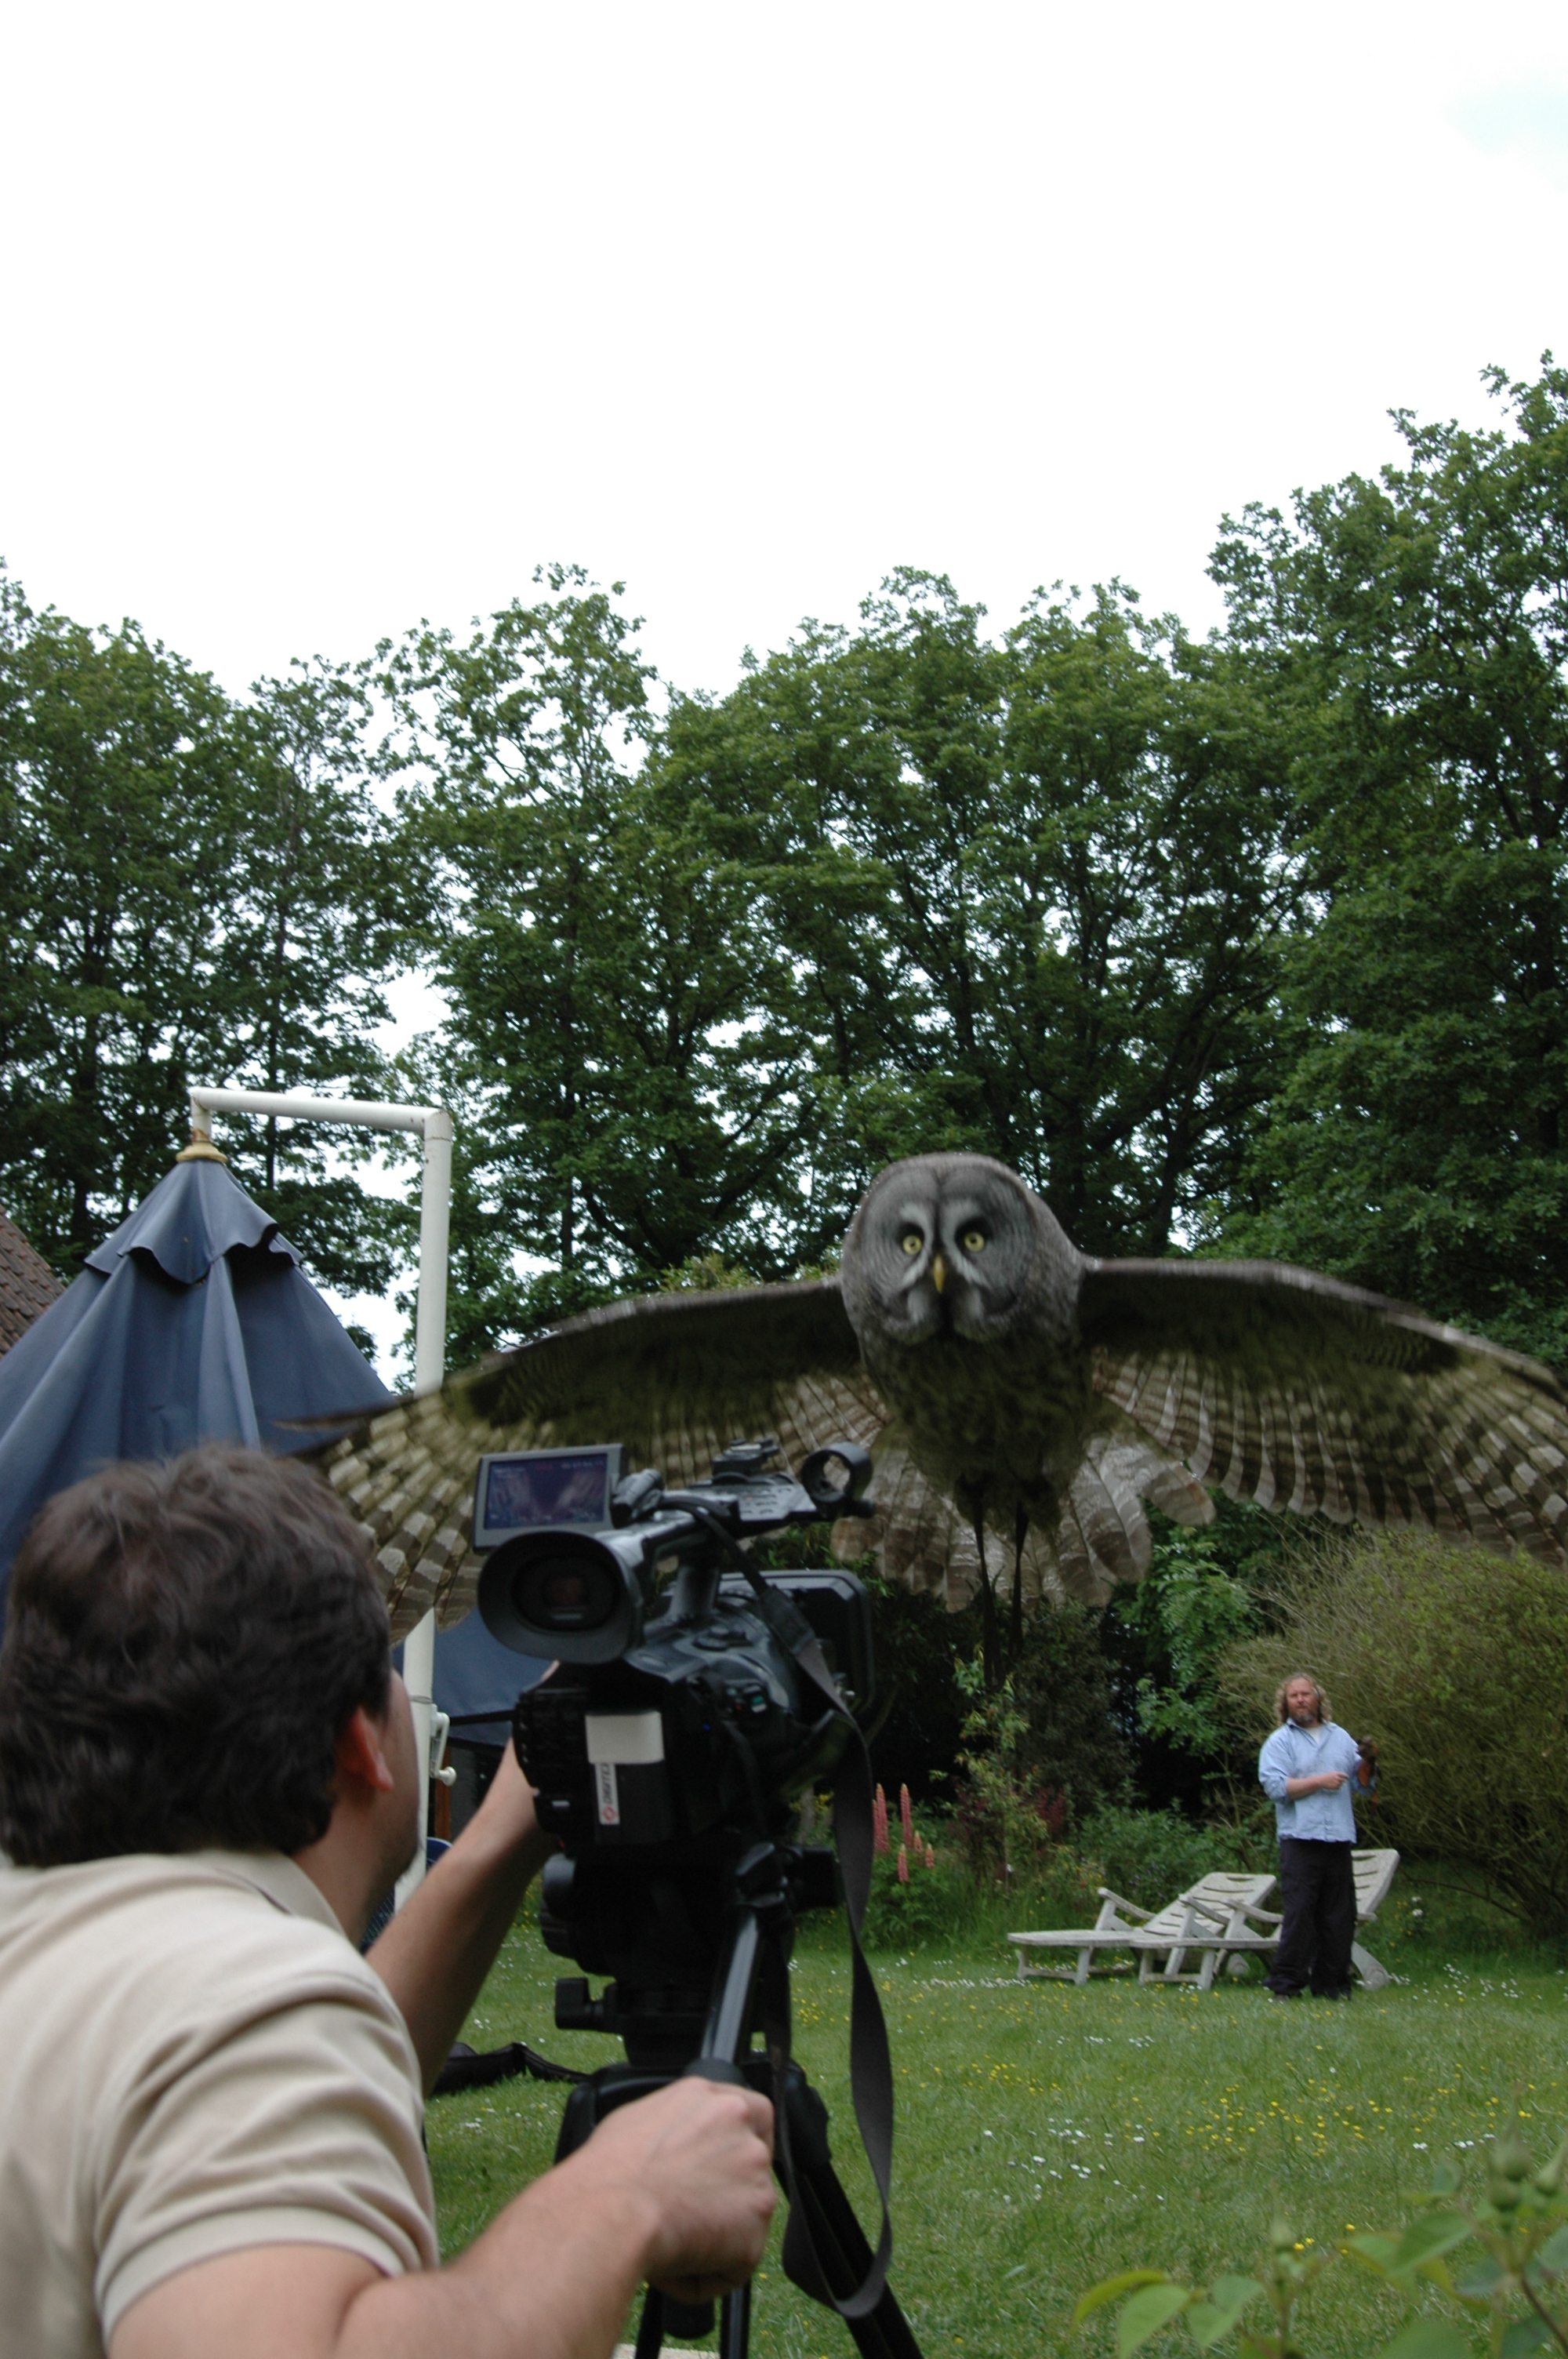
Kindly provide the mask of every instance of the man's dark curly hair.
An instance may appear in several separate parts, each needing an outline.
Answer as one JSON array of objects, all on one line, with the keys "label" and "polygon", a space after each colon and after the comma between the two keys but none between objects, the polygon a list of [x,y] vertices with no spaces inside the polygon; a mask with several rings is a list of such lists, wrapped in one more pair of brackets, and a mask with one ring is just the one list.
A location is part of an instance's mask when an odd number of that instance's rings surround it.
[{"label": "man's dark curly hair", "polygon": [[363,1536],[329,1489],[300,1465],[236,1447],[203,1446],[163,1464],[114,1463],[52,1498],[33,1523],[15,1560],[0,1659],[0,1844],[19,1865],[49,1866],[132,1852],[174,1853],[211,1845],[296,1852],[325,1833],[333,1804],[335,1738],[358,1705],[380,1716],[389,1697],[388,1624]]}]

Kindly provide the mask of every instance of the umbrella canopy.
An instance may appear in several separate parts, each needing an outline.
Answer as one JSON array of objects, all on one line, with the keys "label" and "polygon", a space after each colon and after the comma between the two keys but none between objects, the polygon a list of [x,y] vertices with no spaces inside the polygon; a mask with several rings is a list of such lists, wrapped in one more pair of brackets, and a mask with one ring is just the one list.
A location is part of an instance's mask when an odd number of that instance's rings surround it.
[{"label": "umbrella canopy", "polygon": [[513,1706],[520,1693],[536,1685],[549,1667],[544,1659],[518,1655],[492,1636],[476,1609],[453,1626],[435,1632],[433,1693],[435,1705],[450,1716],[453,1735],[460,1741],[503,1745],[510,1741]]},{"label": "umbrella canopy", "polygon": [[229,1440],[282,1453],[320,1447],[321,1430],[292,1431],[284,1421],[343,1410],[372,1412],[393,1398],[298,1266],[298,1256],[216,1156],[180,1160],[123,1225],[89,1256],[81,1274],[0,1359],[0,1611],[16,1547],[46,1498],[111,1460],[167,1458],[204,1440]]}]

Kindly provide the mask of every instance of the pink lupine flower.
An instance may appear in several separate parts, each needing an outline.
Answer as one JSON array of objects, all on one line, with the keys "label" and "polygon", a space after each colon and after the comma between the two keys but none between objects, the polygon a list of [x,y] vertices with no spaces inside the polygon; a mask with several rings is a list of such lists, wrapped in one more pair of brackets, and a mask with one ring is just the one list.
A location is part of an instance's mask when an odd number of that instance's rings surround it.
[{"label": "pink lupine flower", "polygon": [[903,1884],[907,1884],[909,1880],[909,1871],[908,1854],[906,1846],[901,1843],[897,1857],[897,1869],[898,1880]]},{"label": "pink lupine flower", "polygon": [[911,1799],[907,1784],[902,1784],[900,1797],[901,1825],[904,1844],[912,1847],[914,1840],[913,1827]]},{"label": "pink lupine flower", "polygon": [[934,1847],[928,1843],[925,1846],[925,1865],[928,1870],[934,1870],[935,1865],[935,1857]]},{"label": "pink lupine flower", "polygon": [[889,1849],[889,1828],[887,1806],[883,1789],[880,1782],[876,1787],[873,1806],[873,1849],[875,1853],[886,1853]]}]

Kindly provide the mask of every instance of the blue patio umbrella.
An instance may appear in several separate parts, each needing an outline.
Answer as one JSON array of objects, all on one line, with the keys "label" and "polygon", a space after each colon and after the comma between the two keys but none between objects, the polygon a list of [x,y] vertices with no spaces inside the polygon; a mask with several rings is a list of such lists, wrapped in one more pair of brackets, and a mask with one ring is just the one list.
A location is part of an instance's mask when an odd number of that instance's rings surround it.
[{"label": "blue patio umbrella", "polygon": [[298,1256],[214,1153],[182,1158],[120,1228],[90,1256],[79,1277],[0,1359],[0,1611],[16,1548],[45,1499],[113,1459],[163,1459],[204,1440],[228,1440],[285,1454],[321,1446],[323,1431],[291,1430],[287,1421],[342,1410],[373,1411],[393,1398],[298,1266]]}]

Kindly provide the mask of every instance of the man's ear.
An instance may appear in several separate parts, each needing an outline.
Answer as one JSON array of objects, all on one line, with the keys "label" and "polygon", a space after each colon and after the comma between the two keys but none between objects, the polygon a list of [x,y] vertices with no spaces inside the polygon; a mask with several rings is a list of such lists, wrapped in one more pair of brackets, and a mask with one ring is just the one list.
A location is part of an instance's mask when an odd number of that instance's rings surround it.
[{"label": "man's ear", "polygon": [[339,1792],[356,1788],[373,1792],[391,1791],[395,1782],[393,1770],[386,1755],[383,1731],[363,1706],[356,1707],[337,1737],[335,1758],[336,1777]]}]

